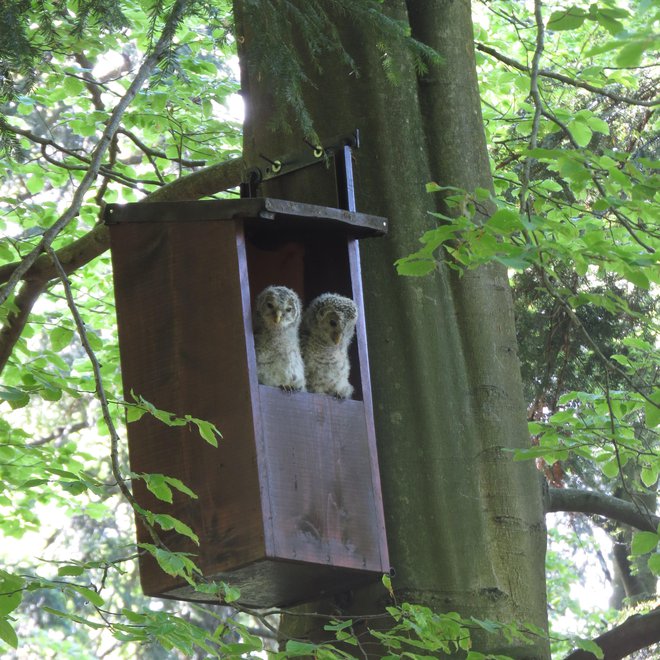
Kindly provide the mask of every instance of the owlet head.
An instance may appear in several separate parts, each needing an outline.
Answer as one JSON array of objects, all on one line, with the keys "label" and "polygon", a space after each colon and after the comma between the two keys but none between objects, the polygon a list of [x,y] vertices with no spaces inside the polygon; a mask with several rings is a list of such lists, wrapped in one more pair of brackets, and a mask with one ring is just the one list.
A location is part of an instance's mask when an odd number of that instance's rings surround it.
[{"label": "owlet head", "polygon": [[347,344],[352,338],[357,317],[357,307],[351,299],[335,294],[328,293],[320,296],[311,303],[310,308],[313,312],[318,331],[332,343],[338,345],[343,341]]},{"label": "owlet head", "polygon": [[265,289],[257,296],[256,303],[256,312],[266,326],[274,328],[284,328],[296,323],[299,320],[301,312],[301,304],[298,295],[292,290],[283,286],[270,286]]}]

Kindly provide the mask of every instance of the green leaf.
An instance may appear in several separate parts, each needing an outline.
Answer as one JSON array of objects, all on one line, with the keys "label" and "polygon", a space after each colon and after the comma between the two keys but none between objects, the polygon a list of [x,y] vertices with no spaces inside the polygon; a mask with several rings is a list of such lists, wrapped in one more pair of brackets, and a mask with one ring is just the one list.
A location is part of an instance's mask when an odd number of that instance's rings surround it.
[{"label": "green leaf", "polygon": [[58,352],[69,345],[73,337],[73,330],[64,326],[57,326],[50,332],[49,337],[53,351]]},{"label": "green leaf", "polygon": [[[459,226],[451,224],[445,224],[424,233],[420,240],[425,246],[422,251],[423,253],[428,255],[426,258],[430,258],[429,250],[432,251],[439,247],[448,240],[453,239],[460,230]],[[422,255],[409,255],[408,259],[420,258],[424,258]]]},{"label": "green leaf", "polygon": [[224,601],[228,603],[236,602],[240,597],[240,590],[227,584],[222,581],[221,586]]},{"label": "green leaf", "polygon": [[143,543],[139,544],[139,547],[148,551],[156,560],[163,571],[172,576],[180,576],[187,580],[190,584],[193,584],[191,577],[193,573],[199,573],[199,569],[189,557],[186,553],[177,553],[161,549],[152,544]]},{"label": "green leaf", "polygon": [[2,571],[0,573],[0,617],[4,617],[18,607],[22,600],[23,594],[24,581],[21,577]]},{"label": "green leaf", "polygon": [[652,48],[654,44],[654,40],[651,38],[642,39],[634,40],[626,44],[620,51],[615,60],[617,65],[623,67],[636,67],[640,65],[644,52],[648,49]]},{"label": "green leaf", "polygon": [[100,607],[104,605],[104,600],[99,593],[92,589],[78,585],[74,584],[69,584],[68,587],[75,591],[96,607]]},{"label": "green leaf", "polygon": [[576,120],[569,123],[567,127],[577,144],[581,147],[586,147],[591,140],[593,133],[590,127],[585,123]]},{"label": "green leaf", "polygon": [[651,488],[657,482],[660,471],[657,466],[646,466],[641,469],[640,477],[642,482],[646,487]]},{"label": "green leaf", "polygon": [[161,474],[143,474],[139,477],[144,480],[148,490],[154,494],[159,500],[164,501],[168,503],[172,503],[172,492],[166,481],[165,476]]},{"label": "green leaf", "polygon": [[38,391],[39,393],[44,400],[53,402],[54,401],[59,401],[62,396],[62,390],[57,388],[45,387]]},{"label": "green leaf", "polygon": [[498,255],[493,258],[504,265],[508,268],[518,271],[522,271],[529,267],[533,262],[527,259],[524,255],[518,256],[500,256]]},{"label": "green leaf", "polygon": [[132,405],[126,405],[126,422],[131,423],[139,420],[145,415],[147,411],[142,408],[138,406]]},{"label": "green leaf", "polygon": [[650,283],[648,278],[643,271],[638,268],[628,267],[623,268],[625,278],[632,283],[637,286],[644,289],[649,289]]},{"label": "green leaf", "polygon": [[406,257],[396,261],[395,264],[398,274],[404,276],[410,276],[414,277],[427,275],[435,269],[436,265],[436,261],[430,258],[424,259],[414,259]]},{"label": "green leaf", "polygon": [[391,576],[388,574],[383,574],[382,579],[381,577],[382,583],[388,592],[389,595],[393,600],[394,596],[394,592],[392,586],[391,580]]},{"label": "green leaf", "polygon": [[584,650],[593,654],[598,660],[602,660],[604,657],[604,653],[602,649],[592,640],[577,638],[574,641],[576,646],[580,649]]},{"label": "green leaf", "polygon": [[18,638],[14,629],[11,625],[7,619],[0,619],[0,639],[12,648],[17,649],[18,645]]},{"label": "green leaf", "polygon": [[619,21],[606,15],[599,14],[597,20],[599,24],[603,27],[613,36],[618,34],[624,30],[624,25]]},{"label": "green leaf", "polygon": [[201,436],[205,441],[214,447],[218,448],[218,438],[222,438],[221,434],[214,424],[207,421],[192,417],[186,416],[187,420],[191,421],[196,425]]},{"label": "green leaf", "polygon": [[98,623],[79,616],[72,613],[68,613],[58,609],[47,606],[41,607],[44,611],[67,620],[73,621],[94,629],[101,629],[106,627],[106,623]]},{"label": "green leaf", "polygon": [[619,473],[619,464],[615,457],[601,467],[603,474],[609,478],[615,478]]},{"label": "green leaf", "polygon": [[62,566],[58,568],[58,576],[79,576],[85,571],[84,567],[76,565],[65,565],[67,566]]},{"label": "green leaf", "polygon": [[518,211],[507,208],[500,208],[488,219],[487,224],[489,227],[501,233],[506,234],[522,229],[523,227]]},{"label": "green leaf", "polygon": [[660,577],[660,553],[654,553],[648,560],[648,566],[652,573]]},{"label": "green leaf", "polygon": [[16,409],[24,407],[29,403],[30,397],[26,392],[17,388],[10,386],[3,387],[0,387],[0,399],[8,402],[12,409]]},{"label": "green leaf", "polygon": [[631,549],[632,555],[643,555],[648,553],[655,549],[660,539],[659,535],[653,532],[639,531],[633,534]]},{"label": "green leaf", "polygon": [[64,79],[63,84],[64,88],[70,96],[79,96],[83,92],[84,88],[84,83],[78,79],[72,76],[68,76]]},{"label": "green leaf", "polygon": [[595,115],[592,115],[587,118],[587,124],[594,132],[598,132],[606,135],[610,135],[610,129],[608,123]]},{"label": "green leaf", "polygon": [[588,14],[583,10],[574,6],[567,9],[553,12],[550,17],[547,24],[547,29],[557,31],[566,30],[570,30],[578,28],[582,25]]},{"label": "green leaf", "polygon": [[151,514],[150,518],[165,531],[173,530],[189,538],[199,545],[199,537],[193,532],[191,528],[181,521],[167,514]]},{"label": "green leaf", "polygon": [[42,175],[38,174],[32,174],[25,182],[26,187],[31,194],[36,194],[42,191],[44,186],[44,180]]},{"label": "green leaf", "polygon": [[645,413],[646,425],[649,429],[653,429],[660,425],[660,389],[656,389],[650,397],[651,401],[645,401]]},{"label": "green leaf", "polygon": [[288,640],[286,644],[286,652],[288,657],[297,657],[314,656],[318,647],[316,644],[292,640]]},{"label": "green leaf", "polygon": [[168,484],[172,487],[184,494],[188,495],[192,499],[198,499],[196,493],[189,488],[180,480],[172,477],[166,476],[165,479]]}]

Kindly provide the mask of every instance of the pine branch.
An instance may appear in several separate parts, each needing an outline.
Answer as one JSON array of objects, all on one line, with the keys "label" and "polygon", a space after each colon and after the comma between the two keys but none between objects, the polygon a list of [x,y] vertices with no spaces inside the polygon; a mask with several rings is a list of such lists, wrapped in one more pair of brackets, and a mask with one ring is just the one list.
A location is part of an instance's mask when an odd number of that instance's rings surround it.
[{"label": "pine branch", "polygon": [[642,512],[639,507],[632,503],[622,499],[597,492],[571,488],[549,488],[545,504],[546,512],[576,512],[599,515],[631,526],[644,531],[656,532],[660,523],[660,517],[649,512]]},{"label": "pine branch", "polygon": [[[604,652],[604,660],[619,660],[634,652],[660,642],[660,608],[656,608],[647,614],[631,616],[622,624],[612,629],[593,640]],[[596,656],[592,653],[584,650],[576,650],[569,654],[564,660],[596,660]]]},{"label": "pine branch", "polygon": [[[649,107],[654,107],[660,104],[660,99],[655,99],[646,101],[638,98],[621,95],[576,79],[545,69],[541,69],[537,73],[543,77],[556,80],[568,85],[584,89],[591,92],[611,99],[619,103]],[[490,47],[478,42],[475,42],[476,49],[491,56],[500,61],[516,69],[530,74],[530,68],[514,59],[509,57]]]}]

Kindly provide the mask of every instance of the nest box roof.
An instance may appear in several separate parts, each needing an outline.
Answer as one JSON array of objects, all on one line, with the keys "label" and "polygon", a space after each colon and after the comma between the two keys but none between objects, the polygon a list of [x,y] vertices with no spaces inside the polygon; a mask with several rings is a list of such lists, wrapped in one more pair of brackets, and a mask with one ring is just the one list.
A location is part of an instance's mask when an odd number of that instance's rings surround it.
[{"label": "nest box roof", "polygon": [[268,225],[273,229],[291,230],[296,229],[303,231],[325,228],[333,228],[338,229],[355,238],[384,235],[387,231],[387,219],[383,217],[348,211],[340,209],[270,198],[244,198],[242,199],[189,201],[179,202],[144,202],[124,204],[109,204],[104,211],[104,222],[109,225],[123,223],[245,220],[248,224],[257,223]]}]

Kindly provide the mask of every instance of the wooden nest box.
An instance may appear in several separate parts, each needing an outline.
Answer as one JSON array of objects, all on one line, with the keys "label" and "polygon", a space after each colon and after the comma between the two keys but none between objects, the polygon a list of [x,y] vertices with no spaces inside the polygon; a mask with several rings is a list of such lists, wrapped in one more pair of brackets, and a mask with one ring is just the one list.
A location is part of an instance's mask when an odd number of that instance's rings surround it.
[{"label": "wooden nest box", "polygon": [[[175,491],[171,505],[154,497],[141,479],[133,482],[134,496],[141,507],[156,513],[166,513],[186,523],[199,537],[199,546],[177,532],[159,532],[168,549],[190,553],[208,580],[221,580],[240,589],[242,604],[259,607],[282,606],[308,601],[373,580],[389,570],[376,451],[357,239],[385,233],[387,223],[383,218],[331,208],[264,198],[231,200],[110,205],[104,217],[110,229],[124,393],[131,402],[131,391],[163,410],[212,422],[223,434],[216,449],[202,439],[194,426],[168,426],[148,414],[128,425],[130,465],[133,473],[157,473],[179,479],[197,494],[197,500]],[[351,381],[356,391],[350,401],[312,393],[290,393],[258,383],[250,312],[256,296],[267,285],[285,285],[295,290],[305,305],[320,293],[335,292],[352,298],[358,306],[359,320],[351,351]],[[195,593],[184,580],[166,575],[149,554],[140,557],[141,583],[146,595],[189,600],[209,600],[209,596]],[[153,542],[138,519],[138,541]]]}]

